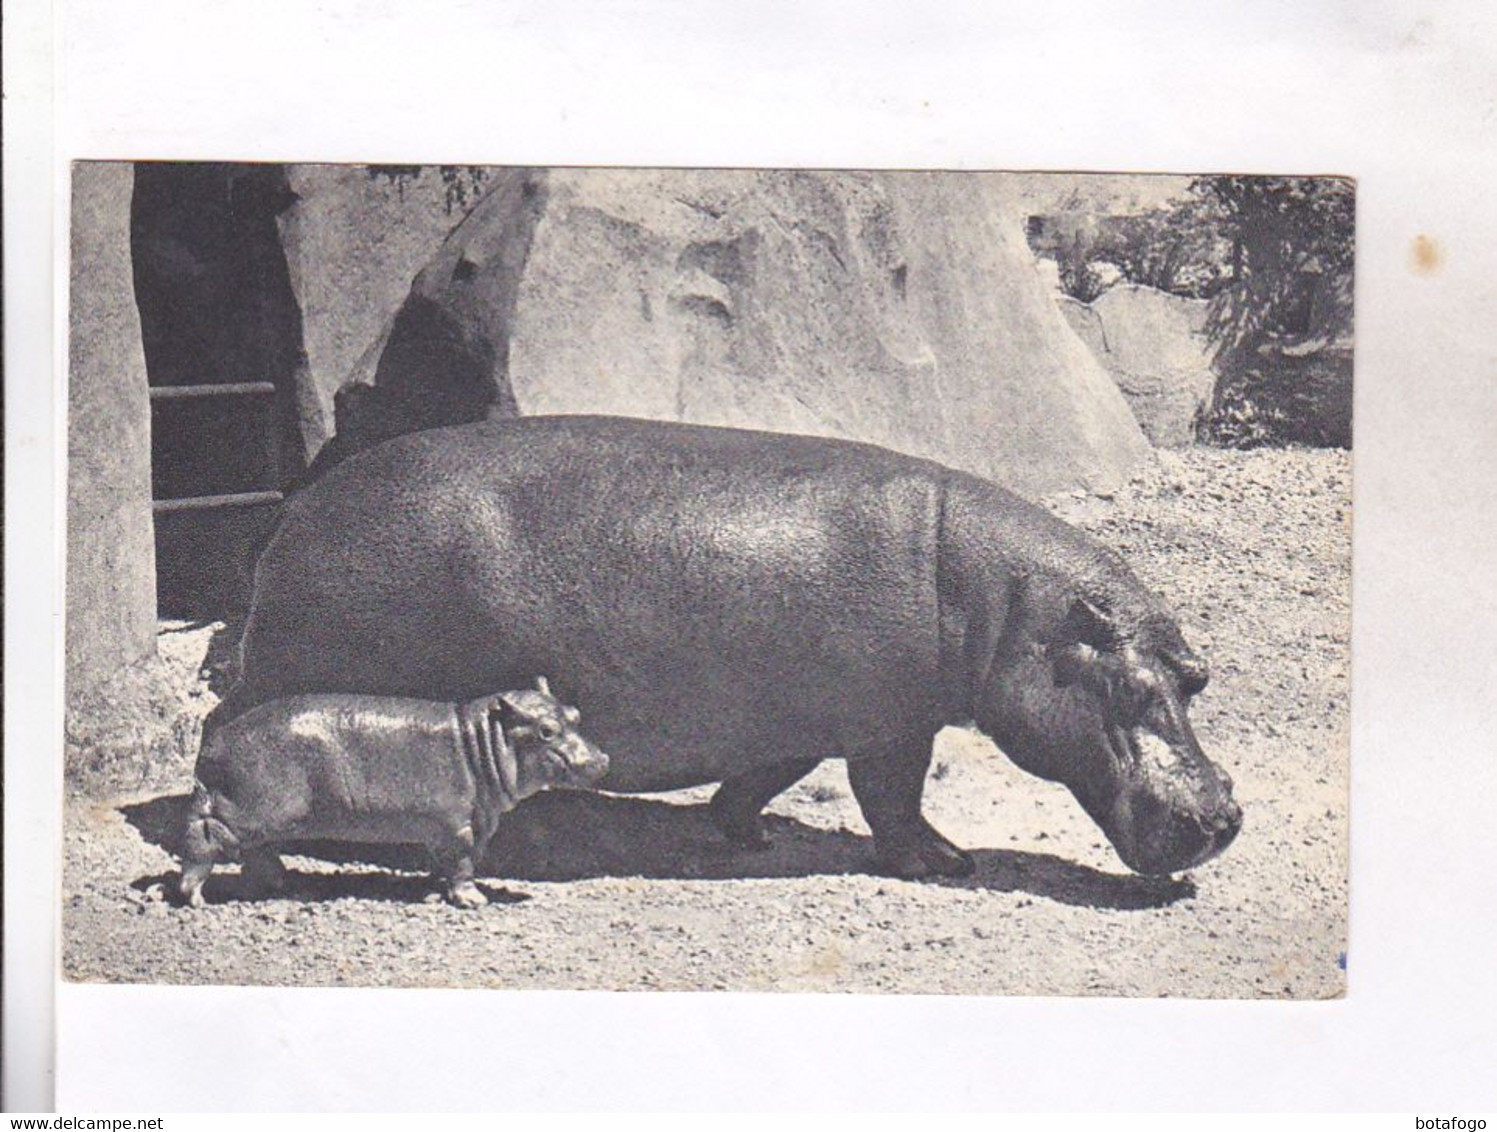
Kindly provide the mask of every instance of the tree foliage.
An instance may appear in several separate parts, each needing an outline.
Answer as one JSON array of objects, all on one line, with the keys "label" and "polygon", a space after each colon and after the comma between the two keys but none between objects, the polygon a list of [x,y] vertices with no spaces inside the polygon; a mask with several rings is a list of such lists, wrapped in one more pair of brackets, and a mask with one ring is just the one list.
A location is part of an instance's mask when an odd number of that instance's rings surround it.
[{"label": "tree foliage", "polygon": [[[482,196],[484,184],[491,172],[483,166],[442,165],[435,167],[443,186],[445,211],[450,215],[455,210],[465,214]],[[382,177],[395,188],[399,196],[403,201],[407,184],[419,180],[428,167],[412,165],[384,164],[368,166],[368,174],[371,180]]]},{"label": "tree foliage", "polygon": [[1102,293],[1106,286],[1093,263],[1095,255],[1093,242],[1084,231],[1078,230],[1060,244],[1056,259],[1061,289],[1068,295],[1084,303],[1090,303]]},{"label": "tree foliage", "polygon": [[1126,280],[1170,293],[1192,297],[1210,297],[1224,284],[1226,245],[1221,234],[1220,217],[1214,202],[1209,198],[1192,196],[1172,206],[1137,215],[1113,218],[1101,224],[1096,249],[1097,256],[1116,265]]},{"label": "tree foliage", "polygon": [[1228,283],[1213,297],[1207,329],[1220,359],[1247,356],[1272,339],[1293,336],[1333,341],[1349,336],[1352,323],[1352,276],[1354,249],[1354,183],[1336,178],[1289,178],[1246,176],[1199,177],[1192,185],[1193,193],[1215,203],[1221,232],[1231,244]]},{"label": "tree foliage", "polygon": [[1202,425],[1202,436],[1216,443],[1239,448],[1271,443],[1351,444],[1349,339],[1352,331],[1355,202],[1354,183],[1344,179],[1217,176],[1197,179],[1192,192],[1216,202],[1222,232],[1231,244],[1229,282],[1213,297],[1205,329],[1214,347],[1218,377]]},{"label": "tree foliage", "polygon": [[1210,299],[1205,327],[1218,380],[1200,421],[1201,438],[1232,447],[1290,443],[1339,445],[1350,444],[1350,338],[1353,316],[1354,184],[1346,179],[1219,175],[1194,178],[1185,195],[1160,208],[1132,215],[1096,215],[1073,212],[1030,220],[1030,242],[1036,253],[1055,257],[1063,291],[1082,302],[1091,302],[1107,287],[1106,264],[1123,280],[1177,295]]}]

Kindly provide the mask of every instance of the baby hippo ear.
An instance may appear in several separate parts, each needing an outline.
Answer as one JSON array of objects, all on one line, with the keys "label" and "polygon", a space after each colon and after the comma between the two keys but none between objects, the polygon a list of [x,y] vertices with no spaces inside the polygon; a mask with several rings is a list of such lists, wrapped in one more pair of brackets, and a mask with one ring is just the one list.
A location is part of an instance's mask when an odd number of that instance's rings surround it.
[{"label": "baby hippo ear", "polygon": [[548,696],[552,695],[546,676],[536,676],[536,685],[538,690],[544,695]]},{"label": "baby hippo ear", "polygon": [[522,709],[519,701],[514,692],[508,692],[500,695],[493,702],[489,710],[490,718],[496,721],[512,721],[516,715],[521,713]]}]

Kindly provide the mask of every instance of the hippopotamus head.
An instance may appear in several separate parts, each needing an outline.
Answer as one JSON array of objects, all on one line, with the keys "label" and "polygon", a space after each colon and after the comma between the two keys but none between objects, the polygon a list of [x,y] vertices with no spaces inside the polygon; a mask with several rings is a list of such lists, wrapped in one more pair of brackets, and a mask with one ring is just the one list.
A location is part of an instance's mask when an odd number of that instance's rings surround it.
[{"label": "hippopotamus head", "polygon": [[501,728],[513,752],[516,766],[516,794],[521,800],[547,788],[585,788],[595,783],[608,771],[609,757],[579,732],[580,713],[576,707],[564,704],[552,696],[545,677],[537,677],[537,689],[507,692],[500,696],[491,710],[491,721]]},{"label": "hippopotamus head", "polygon": [[1207,665],[1188,647],[1173,617],[1154,599],[1141,608],[1108,610],[1100,601],[1076,596],[1061,619],[1043,627],[1035,640],[1003,671],[991,674],[977,722],[1023,770],[1066,785],[1106,834],[1124,863],[1139,874],[1160,875],[1189,869],[1223,851],[1239,832],[1243,813],[1233,799],[1231,778],[1202,752],[1187,717],[1188,703],[1207,685]]}]

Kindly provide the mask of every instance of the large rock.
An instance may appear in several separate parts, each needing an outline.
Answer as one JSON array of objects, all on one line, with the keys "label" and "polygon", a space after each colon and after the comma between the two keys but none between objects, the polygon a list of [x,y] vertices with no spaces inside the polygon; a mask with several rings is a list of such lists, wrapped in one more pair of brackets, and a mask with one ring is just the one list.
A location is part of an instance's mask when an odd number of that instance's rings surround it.
[{"label": "large rock", "polygon": [[134,172],[128,163],[80,162],[73,166],[69,336],[66,672],[70,699],[87,692],[154,652],[156,620],[155,562],[151,506],[151,431],[145,360],[132,280],[129,222]]},{"label": "large rock", "polygon": [[1215,380],[1210,345],[1204,333],[1208,302],[1174,295],[1131,283],[1112,286],[1088,305],[1062,295],[1057,300],[1068,322],[1114,379],[1150,442],[1161,447],[1186,447],[1194,442],[1197,417],[1209,400]]},{"label": "large rock", "polygon": [[856,438],[939,460],[1031,494],[1118,484],[1148,447],[1113,383],[1054,307],[1023,238],[1021,217],[1002,176],[911,173],[820,173],[787,171],[507,170],[416,279],[406,303],[389,328],[379,362],[356,376],[388,391],[415,428],[499,413],[606,413]]},{"label": "large rock", "polygon": [[[384,344],[386,330],[409,293],[411,282],[464,213],[447,194],[436,169],[420,168],[383,174],[364,165],[290,165],[285,170],[294,200],[277,218],[291,281],[302,316],[305,368],[300,383],[299,410],[307,458],[313,457],[334,432],[334,400],[337,390],[359,373],[371,373]],[[471,191],[481,193],[483,184],[472,184]]]}]

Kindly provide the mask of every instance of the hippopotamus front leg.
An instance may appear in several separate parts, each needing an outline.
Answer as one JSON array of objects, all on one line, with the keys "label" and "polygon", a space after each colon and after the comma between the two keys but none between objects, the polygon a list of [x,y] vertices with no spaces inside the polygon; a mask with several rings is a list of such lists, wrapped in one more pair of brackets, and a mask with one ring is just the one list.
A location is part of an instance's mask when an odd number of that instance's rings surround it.
[{"label": "hippopotamus front leg", "polygon": [[276,895],[284,892],[288,886],[289,877],[288,872],[277,851],[265,845],[243,850],[241,874],[248,895],[254,898]]},{"label": "hippopotamus front leg", "polygon": [[475,883],[475,841],[472,825],[466,825],[428,846],[444,888],[444,896],[448,902],[459,908],[475,909],[487,906],[488,900]]},{"label": "hippopotamus front leg", "polygon": [[933,754],[931,737],[925,737],[905,744],[888,754],[847,759],[849,782],[874,837],[877,864],[880,870],[894,876],[909,879],[933,876],[968,876],[976,869],[971,856],[951,843],[926,822],[921,812],[924,782]]},{"label": "hippopotamus front leg", "polygon": [[754,850],[768,848],[769,840],[763,829],[761,813],[772,799],[813,770],[822,760],[818,758],[806,758],[760,766],[724,781],[710,802],[710,813],[713,821],[729,842],[741,848]]}]

